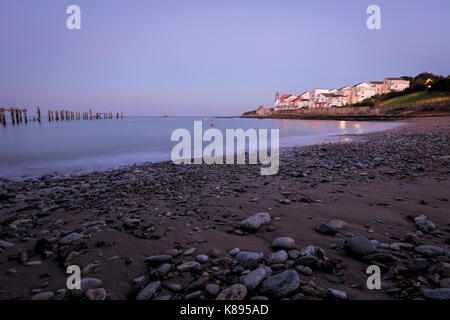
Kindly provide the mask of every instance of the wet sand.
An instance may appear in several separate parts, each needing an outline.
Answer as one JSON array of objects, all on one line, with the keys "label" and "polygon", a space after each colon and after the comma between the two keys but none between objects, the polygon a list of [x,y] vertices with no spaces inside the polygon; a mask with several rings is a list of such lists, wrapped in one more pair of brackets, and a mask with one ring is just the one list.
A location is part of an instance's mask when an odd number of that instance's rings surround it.
[{"label": "wet sand", "polygon": [[[404,126],[388,131],[353,137],[353,142],[327,144],[283,149],[280,156],[280,172],[274,176],[260,176],[259,166],[246,165],[180,166],[168,162],[142,165],[66,178],[45,177],[21,182],[3,181],[0,190],[0,299],[28,299],[32,298],[73,299],[93,298],[94,292],[102,297],[103,290],[81,294],[64,291],[66,284],[65,266],[75,264],[84,269],[83,277],[100,279],[92,286],[106,289],[106,299],[135,299],[137,294],[150,283],[159,289],[147,299],[216,299],[216,293],[244,281],[242,277],[258,266],[249,267],[228,252],[234,248],[252,252],[263,252],[265,259],[256,262],[265,268],[265,278],[253,289],[247,286],[245,299],[256,297],[299,299],[338,299],[343,297],[327,289],[335,289],[346,293],[346,299],[404,299],[445,297],[450,275],[449,239],[450,233],[449,175],[450,171],[450,117],[412,119]],[[270,246],[277,237],[291,237],[295,242],[294,248],[286,247],[287,258],[275,263],[268,256],[274,251]],[[360,234],[369,240],[378,257],[357,256],[347,241]],[[365,268],[374,263],[382,266],[382,290],[367,290]],[[267,212],[271,217],[271,221],[252,232],[238,224],[243,220],[259,212]],[[279,287],[287,286],[283,295],[274,294],[265,281],[269,278],[274,281],[285,275],[287,271],[296,273],[299,279],[280,281]],[[316,229],[322,222],[334,219],[344,222],[345,228],[332,231],[333,235],[319,233]],[[303,259],[299,251],[310,245],[321,247],[327,255],[313,254],[314,258]],[[156,264],[145,261],[146,257],[165,254],[169,249],[173,257]],[[184,262],[196,261],[197,257],[201,262],[188,271],[180,271]],[[442,248],[436,253],[422,250],[425,243]],[[145,279],[133,285],[133,279],[144,275]],[[427,215],[427,221],[413,219],[422,215]],[[175,283],[181,285],[178,291],[169,285]],[[189,248],[196,248],[192,254],[184,255]]]}]

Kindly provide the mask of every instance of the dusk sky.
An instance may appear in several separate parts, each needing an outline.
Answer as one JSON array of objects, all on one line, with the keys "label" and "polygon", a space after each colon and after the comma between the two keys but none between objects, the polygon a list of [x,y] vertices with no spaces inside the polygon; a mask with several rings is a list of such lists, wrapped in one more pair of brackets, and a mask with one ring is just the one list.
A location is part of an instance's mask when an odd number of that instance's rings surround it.
[{"label": "dusk sky", "polygon": [[[450,74],[450,42],[448,38],[450,27],[450,0],[415,1],[405,0],[316,1],[308,0],[220,0],[129,0],[0,0],[0,106],[22,106],[34,109],[39,104],[44,110],[51,107],[63,107],[75,111],[86,111],[91,107],[96,111],[122,111],[128,115],[237,115],[261,105],[272,106],[275,92],[297,94],[316,88],[335,88],[364,81],[381,80],[388,76],[415,75],[424,71],[445,75]],[[80,5],[82,30],[67,30],[66,25],[66,8],[72,4]],[[366,27],[367,7],[373,4],[381,6],[381,30],[370,30]]]}]

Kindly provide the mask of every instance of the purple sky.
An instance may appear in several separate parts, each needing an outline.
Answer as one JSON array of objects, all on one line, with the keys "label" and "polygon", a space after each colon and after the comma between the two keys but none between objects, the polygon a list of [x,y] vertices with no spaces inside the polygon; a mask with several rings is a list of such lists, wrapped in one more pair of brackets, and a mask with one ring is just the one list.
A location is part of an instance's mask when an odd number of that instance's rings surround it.
[{"label": "purple sky", "polygon": [[[334,88],[363,81],[380,80],[387,76],[415,75],[423,71],[446,75],[450,74],[450,42],[447,34],[450,29],[450,0],[415,1],[405,0],[335,1],[285,0],[150,0],[0,0],[0,105],[33,107],[38,104],[45,110],[50,107],[64,107],[76,111],[86,111],[91,107],[96,111],[122,111],[131,115],[236,115],[260,105],[271,106],[276,92],[297,94],[317,87]],[[82,30],[72,32],[66,28],[66,8],[72,4],[80,5],[82,12]],[[382,15],[382,30],[367,30],[366,25],[366,8],[372,4],[380,5]]]}]

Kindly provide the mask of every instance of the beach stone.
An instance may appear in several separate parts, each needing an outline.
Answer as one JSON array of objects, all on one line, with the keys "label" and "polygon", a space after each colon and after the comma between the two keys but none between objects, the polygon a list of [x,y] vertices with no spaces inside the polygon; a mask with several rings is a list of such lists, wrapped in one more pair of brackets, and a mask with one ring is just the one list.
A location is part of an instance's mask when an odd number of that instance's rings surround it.
[{"label": "beach stone", "polygon": [[161,285],[161,283],[160,281],[156,281],[149,284],[139,292],[136,298],[136,300],[150,300],[159,289]]},{"label": "beach stone", "polygon": [[86,290],[85,295],[88,299],[89,300],[97,301],[106,299],[106,290],[103,288],[98,288],[94,289],[90,289]]},{"label": "beach stone", "polygon": [[177,270],[181,272],[184,272],[192,270],[198,267],[200,267],[200,265],[199,263],[195,261],[190,261],[192,262],[187,262],[177,266]]},{"label": "beach stone", "polygon": [[152,300],[167,301],[172,300],[172,297],[174,296],[170,295],[162,295],[164,296],[159,296],[152,299]]},{"label": "beach stone", "polygon": [[206,263],[209,259],[210,258],[206,255],[197,255],[196,259],[197,259],[198,262],[202,263]]},{"label": "beach stone", "polygon": [[192,254],[196,251],[196,248],[194,247],[189,249],[186,250],[186,252],[185,250],[183,254],[186,256],[188,256]]},{"label": "beach stone", "polygon": [[424,233],[428,233],[434,230],[436,230],[436,226],[433,222],[429,220],[427,216],[423,215],[420,216],[415,218],[414,221],[415,226],[422,232]]},{"label": "beach stone", "polygon": [[237,254],[236,259],[240,265],[244,268],[249,269],[253,269],[257,267],[262,260],[263,258],[263,253],[241,251],[241,252]]},{"label": "beach stone", "polygon": [[242,281],[245,286],[246,286],[248,290],[254,290],[261,282],[266,276],[266,272],[265,268],[260,267],[252,271],[243,277]]},{"label": "beach stone", "polygon": [[319,258],[315,256],[303,256],[298,258],[297,258],[295,262],[298,265],[309,267],[314,269],[318,269],[319,268],[321,263]]},{"label": "beach stone", "polygon": [[188,292],[192,292],[203,287],[209,279],[209,277],[200,277],[200,278],[193,282],[187,289]]},{"label": "beach stone", "polygon": [[294,260],[298,258],[300,256],[301,252],[299,250],[293,249],[294,250],[289,250],[288,253],[289,258],[294,259]]},{"label": "beach stone", "polygon": [[220,290],[220,286],[216,284],[212,283],[210,283],[206,285],[205,290],[210,296],[215,297],[216,297]]},{"label": "beach stone", "polygon": [[239,223],[240,228],[250,231],[255,231],[257,230],[263,225],[270,223],[271,219],[270,215],[268,213],[262,212],[251,216],[244,220]]},{"label": "beach stone", "polygon": [[69,245],[75,241],[77,241],[83,238],[83,235],[79,233],[74,232],[66,236],[61,239],[60,238],[59,244],[64,245]]},{"label": "beach stone", "polygon": [[167,251],[166,250],[165,255],[169,255],[173,257],[175,257],[179,255],[179,250],[175,249],[171,249]]},{"label": "beach stone", "polygon": [[49,291],[50,292],[45,292],[39,293],[33,296],[32,296],[31,300],[49,300],[53,298],[54,297],[54,293]]},{"label": "beach stone", "polygon": [[189,293],[185,295],[184,300],[191,300],[199,298],[202,294],[202,291],[201,290],[197,290],[199,291],[196,291]]},{"label": "beach stone", "polygon": [[300,284],[300,280],[297,272],[293,270],[287,270],[280,273],[273,275],[269,277],[263,281],[260,290],[262,294],[272,298],[281,298],[298,289]]},{"label": "beach stone", "polygon": [[377,250],[373,244],[366,237],[362,236],[357,236],[350,239],[347,239],[344,245],[344,248],[350,253],[357,256],[361,257],[377,252]]},{"label": "beach stone", "polygon": [[181,284],[175,283],[164,283],[163,286],[168,289],[174,292],[181,292],[185,289],[184,288]]},{"label": "beach stone", "polygon": [[234,256],[236,256],[240,251],[240,249],[239,248],[235,248],[229,251],[229,255]]},{"label": "beach stone", "polygon": [[264,301],[271,300],[267,297],[263,296],[253,296],[255,297],[251,297],[250,300],[259,301]]},{"label": "beach stone", "polygon": [[280,250],[267,256],[267,260],[269,264],[276,264],[283,263],[288,259],[288,255],[286,251],[284,250]]},{"label": "beach stone", "polygon": [[74,289],[70,291],[72,296],[76,297],[80,297],[89,289],[94,289],[99,288],[103,286],[103,282],[99,279],[95,278],[82,278],[81,283],[81,289]]},{"label": "beach stone", "polygon": [[434,300],[450,300],[450,289],[448,288],[437,288],[439,289],[425,290],[424,292],[424,296],[429,299]]},{"label": "beach stone", "polygon": [[311,268],[303,265],[296,265],[295,268],[299,273],[304,275],[308,276],[312,275],[313,272]]},{"label": "beach stone", "polygon": [[123,223],[123,227],[127,229],[136,229],[138,228],[140,224],[140,220],[138,219],[133,219],[132,218],[125,220]]},{"label": "beach stone", "polygon": [[290,249],[294,248],[295,244],[295,242],[292,238],[288,237],[279,237],[272,242],[272,246],[273,248],[286,249]]},{"label": "beach stone", "polygon": [[301,300],[299,301],[307,300],[307,299],[303,293],[298,293],[294,295],[291,299],[292,300]]},{"label": "beach stone", "polygon": [[323,221],[319,226],[317,226],[315,230],[319,233],[329,235],[334,235],[340,231],[336,228],[327,223],[328,222]]},{"label": "beach stone", "polygon": [[2,240],[0,240],[0,247],[5,248],[11,247],[15,245],[15,244]]},{"label": "beach stone", "polygon": [[444,253],[444,249],[443,249],[440,247],[432,245],[420,245],[415,248],[415,251],[419,253],[424,256],[430,257],[434,257],[445,254]]},{"label": "beach stone", "polygon": [[430,266],[430,265],[426,259],[418,258],[420,259],[416,259],[412,267],[413,270],[420,272],[424,272],[428,270]]},{"label": "beach stone", "polygon": [[329,288],[327,291],[327,296],[334,299],[341,300],[347,300],[348,297],[346,292],[340,290],[332,289]]},{"label": "beach stone", "polygon": [[221,292],[219,294],[216,299],[217,300],[225,300],[229,301],[236,300],[242,300],[246,297],[247,293],[247,289],[244,285],[240,284],[235,284],[225,289]]},{"label": "beach stone", "polygon": [[328,225],[332,227],[333,228],[337,229],[339,231],[345,228],[347,225],[346,223],[340,220],[335,219],[331,219],[333,220],[328,221]]},{"label": "beach stone", "polygon": [[170,255],[158,255],[154,256],[151,256],[146,258],[145,261],[146,262],[150,264],[156,265],[158,264],[167,263],[172,261],[172,256]]},{"label": "beach stone", "polygon": [[138,277],[137,277],[133,279],[133,283],[139,283],[137,284],[142,283],[145,281],[146,277],[143,275]]},{"label": "beach stone", "polygon": [[150,278],[155,280],[159,280],[164,278],[170,271],[172,267],[172,265],[167,263],[165,263],[160,265],[156,268],[151,270],[150,273]]}]

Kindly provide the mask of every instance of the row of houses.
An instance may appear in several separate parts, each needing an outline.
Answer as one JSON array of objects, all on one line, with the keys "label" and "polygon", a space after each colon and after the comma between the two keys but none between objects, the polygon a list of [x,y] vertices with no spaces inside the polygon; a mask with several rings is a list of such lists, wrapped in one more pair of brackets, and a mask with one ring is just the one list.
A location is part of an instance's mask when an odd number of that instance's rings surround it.
[{"label": "row of houses", "polygon": [[284,110],[289,110],[301,108],[331,107],[335,106],[338,107],[353,104],[364,100],[378,94],[382,94],[394,91],[402,91],[410,86],[410,81],[399,78],[386,78],[382,81],[372,81],[359,83],[353,86],[346,86],[339,89],[315,89],[311,91],[307,91],[299,95],[285,94],[280,97],[279,93],[276,94],[274,105],[275,111]]}]

